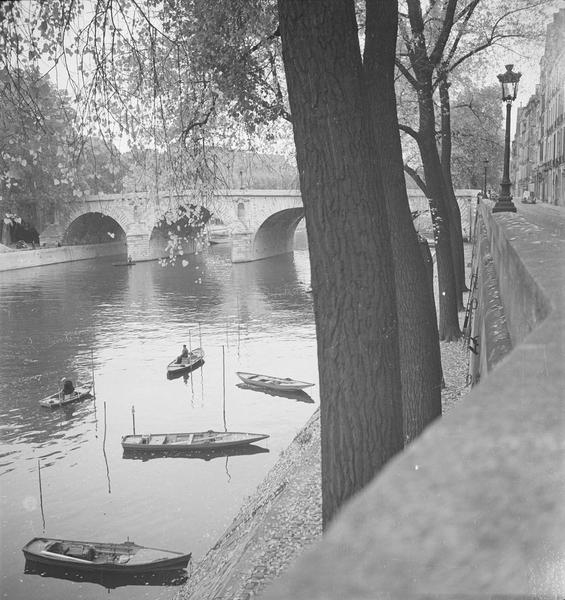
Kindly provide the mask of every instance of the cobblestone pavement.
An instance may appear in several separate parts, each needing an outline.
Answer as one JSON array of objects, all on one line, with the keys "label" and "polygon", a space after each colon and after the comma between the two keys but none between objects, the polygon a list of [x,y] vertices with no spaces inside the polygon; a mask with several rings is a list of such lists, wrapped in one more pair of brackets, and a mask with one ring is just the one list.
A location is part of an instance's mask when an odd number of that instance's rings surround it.
[{"label": "cobblestone pavement", "polygon": [[[318,410],[296,437],[271,470],[254,495],[247,500],[232,524],[211,550],[195,565],[188,581],[175,596],[175,600],[247,600],[255,597],[287,568],[322,532],[321,522],[320,420]],[[447,412],[468,390],[466,386],[467,366],[467,351],[463,342],[441,343],[442,364],[446,386],[442,392],[443,412]],[[470,247],[466,247],[466,260],[469,260]],[[461,321],[465,313],[460,313]]]}]

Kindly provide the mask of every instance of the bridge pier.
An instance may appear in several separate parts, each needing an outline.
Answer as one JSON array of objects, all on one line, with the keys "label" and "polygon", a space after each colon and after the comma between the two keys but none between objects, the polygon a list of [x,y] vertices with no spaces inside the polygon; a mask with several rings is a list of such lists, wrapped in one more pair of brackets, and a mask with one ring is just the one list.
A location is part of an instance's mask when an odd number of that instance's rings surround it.
[{"label": "bridge pier", "polygon": [[150,235],[145,233],[129,233],[126,235],[127,249],[128,256],[132,258],[135,261],[141,261],[152,260],[156,258],[151,251],[149,242],[150,238]]},{"label": "bridge pier", "polygon": [[251,262],[249,261],[257,260],[253,255],[253,243],[254,233],[232,233],[231,238],[231,259],[232,263]]},{"label": "bridge pier", "polygon": [[267,239],[266,236],[256,235],[252,233],[239,233],[232,236],[232,250],[231,257],[232,263],[250,262],[264,259],[288,253],[293,252],[293,236],[283,235]]}]

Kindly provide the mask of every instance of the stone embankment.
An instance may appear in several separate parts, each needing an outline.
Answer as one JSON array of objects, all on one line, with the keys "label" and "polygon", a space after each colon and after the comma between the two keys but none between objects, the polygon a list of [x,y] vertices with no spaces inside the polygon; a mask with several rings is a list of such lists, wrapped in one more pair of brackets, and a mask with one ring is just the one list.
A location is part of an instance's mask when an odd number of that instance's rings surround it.
[{"label": "stone embankment", "polygon": [[[300,556],[304,549],[321,535],[320,422],[318,410],[289,446],[254,494],[244,505],[230,527],[203,559],[196,564],[187,583],[175,596],[175,600],[247,600],[254,597],[286,570],[288,566]],[[441,350],[446,387],[442,393],[443,412],[448,411],[467,390],[467,350],[462,343],[443,343]]]},{"label": "stone embankment", "polygon": [[8,250],[0,253],[0,271],[5,271],[82,260],[95,258],[103,256],[112,256],[120,254],[125,254],[126,250],[124,242],[112,242],[103,244],[78,245],[32,249],[16,250]]}]

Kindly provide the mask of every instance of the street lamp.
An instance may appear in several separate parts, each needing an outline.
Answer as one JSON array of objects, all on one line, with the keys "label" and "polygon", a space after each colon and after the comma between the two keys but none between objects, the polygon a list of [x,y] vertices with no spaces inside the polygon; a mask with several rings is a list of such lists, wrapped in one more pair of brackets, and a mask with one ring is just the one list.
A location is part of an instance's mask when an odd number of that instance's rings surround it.
[{"label": "street lamp", "polygon": [[484,165],[484,187],[483,194],[486,199],[487,193],[487,169],[489,161],[490,160],[486,159],[483,161]]},{"label": "street lamp", "polygon": [[495,205],[492,210],[493,213],[500,212],[516,212],[516,207],[512,201],[512,196],[510,192],[511,183],[509,177],[510,143],[511,108],[512,102],[516,99],[518,83],[521,77],[521,73],[512,71],[513,64],[505,65],[506,72],[497,76],[502,86],[502,99],[506,104],[506,126],[505,137],[504,168],[500,195]]}]

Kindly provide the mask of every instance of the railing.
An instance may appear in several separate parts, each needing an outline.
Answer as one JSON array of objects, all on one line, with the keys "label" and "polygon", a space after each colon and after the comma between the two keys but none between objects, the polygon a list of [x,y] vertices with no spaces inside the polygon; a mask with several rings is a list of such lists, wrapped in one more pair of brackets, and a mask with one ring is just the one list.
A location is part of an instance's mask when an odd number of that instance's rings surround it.
[{"label": "railing", "polygon": [[[563,259],[565,255],[565,211],[557,206],[520,205],[518,213],[491,214],[491,202],[482,205],[479,221],[491,248],[480,259],[491,262],[495,275],[490,294],[499,294],[513,349],[483,374],[480,384],[385,467],[379,476],[341,510],[320,542],[262,596],[266,600],[310,600],[438,598],[486,597],[565,598],[565,401],[565,359],[563,350],[565,318]],[[476,308],[488,312],[488,304]]]}]

